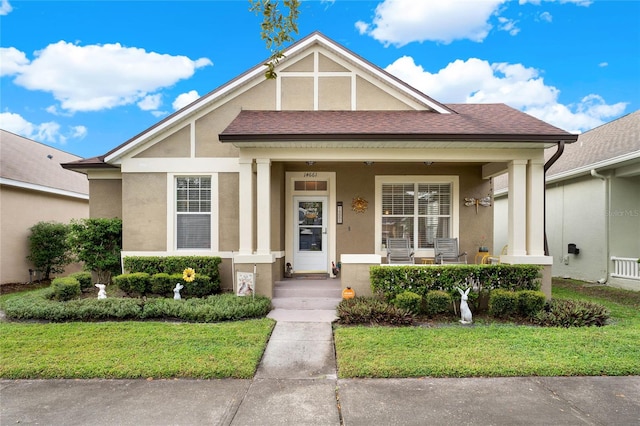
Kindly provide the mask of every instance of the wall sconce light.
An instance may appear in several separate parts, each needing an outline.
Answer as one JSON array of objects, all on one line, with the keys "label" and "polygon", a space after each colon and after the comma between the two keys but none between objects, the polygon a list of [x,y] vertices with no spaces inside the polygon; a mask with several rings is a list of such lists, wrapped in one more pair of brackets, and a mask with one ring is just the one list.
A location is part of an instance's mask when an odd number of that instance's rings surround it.
[{"label": "wall sconce light", "polygon": [[568,246],[568,253],[571,254],[577,255],[580,253],[580,249],[578,248],[577,248],[575,243],[569,243]]},{"label": "wall sconce light", "polygon": [[423,163],[427,166],[430,166],[434,163],[431,161],[426,161]]},{"label": "wall sconce light", "polygon": [[309,166],[311,166],[315,164],[315,161],[306,161],[306,164]]},{"label": "wall sconce light", "polygon": [[372,161],[365,161],[364,164],[368,166],[370,166],[374,164],[374,162]]}]

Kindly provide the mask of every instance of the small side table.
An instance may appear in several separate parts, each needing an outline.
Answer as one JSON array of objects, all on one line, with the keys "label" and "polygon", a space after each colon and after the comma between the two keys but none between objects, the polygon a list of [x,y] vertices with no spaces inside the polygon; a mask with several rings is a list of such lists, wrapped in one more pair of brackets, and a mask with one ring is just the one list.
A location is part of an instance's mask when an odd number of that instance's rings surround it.
[{"label": "small side table", "polygon": [[474,263],[477,264],[483,264],[487,263],[487,259],[492,256],[491,255],[489,252],[477,252],[474,259]]},{"label": "small side table", "polygon": [[434,259],[432,258],[422,258],[422,264],[425,265],[433,265],[434,263]]}]

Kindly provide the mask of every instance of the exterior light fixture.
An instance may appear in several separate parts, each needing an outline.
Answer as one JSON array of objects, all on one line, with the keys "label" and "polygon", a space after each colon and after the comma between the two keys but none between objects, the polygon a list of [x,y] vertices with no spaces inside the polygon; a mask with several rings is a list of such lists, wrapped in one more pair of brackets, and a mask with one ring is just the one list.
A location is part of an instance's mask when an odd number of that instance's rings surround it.
[{"label": "exterior light fixture", "polygon": [[305,163],[309,166],[311,166],[315,164],[315,161],[308,161]]},{"label": "exterior light fixture", "polygon": [[374,162],[372,161],[365,161],[364,164],[368,166],[370,166],[374,164]]},{"label": "exterior light fixture", "polygon": [[423,163],[427,166],[430,166],[434,163],[431,161],[426,161]]}]

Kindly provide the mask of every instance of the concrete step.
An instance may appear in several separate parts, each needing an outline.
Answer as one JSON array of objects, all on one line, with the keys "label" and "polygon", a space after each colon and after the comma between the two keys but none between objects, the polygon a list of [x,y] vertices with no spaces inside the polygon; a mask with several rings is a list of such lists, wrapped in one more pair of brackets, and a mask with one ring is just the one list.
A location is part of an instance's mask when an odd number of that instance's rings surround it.
[{"label": "concrete step", "polygon": [[272,299],[272,305],[274,309],[303,310],[335,310],[336,306],[340,303],[341,297],[277,297]]}]

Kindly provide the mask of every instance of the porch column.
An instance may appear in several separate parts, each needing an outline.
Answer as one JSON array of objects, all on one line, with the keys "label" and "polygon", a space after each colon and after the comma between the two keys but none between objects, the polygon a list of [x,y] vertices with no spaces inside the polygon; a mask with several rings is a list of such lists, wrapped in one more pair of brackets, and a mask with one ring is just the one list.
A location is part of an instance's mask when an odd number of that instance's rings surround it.
[{"label": "porch column", "polygon": [[271,249],[270,243],[271,241],[271,179],[271,159],[260,158],[256,159],[257,167],[257,200],[256,204],[257,218],[257,254],[271,254]]},{"label": "porch column", "polygon": [[253,237],[254,233],[253,224],[253,159],[249,158],[239,158],[240,171],[239,176],[239,253],[245,255],[249,255],[253,253]]},{"label": "porch column", "polygon": [[535,159],[529,161],[527,169],[527,198],[526,202],[527,208],[527,254],[531,256],[544,256],[544,194],[545,190],[544,173],[544,163],[542,159]]},{"label": "porch column", "polygon": [[526,160],[514,160],[509,163],[508,169],[509,175],[508,219],[508,256],[523,256],[527,254],[526,250],[527,212],[527,200],[526,193],[527,189]]}]

